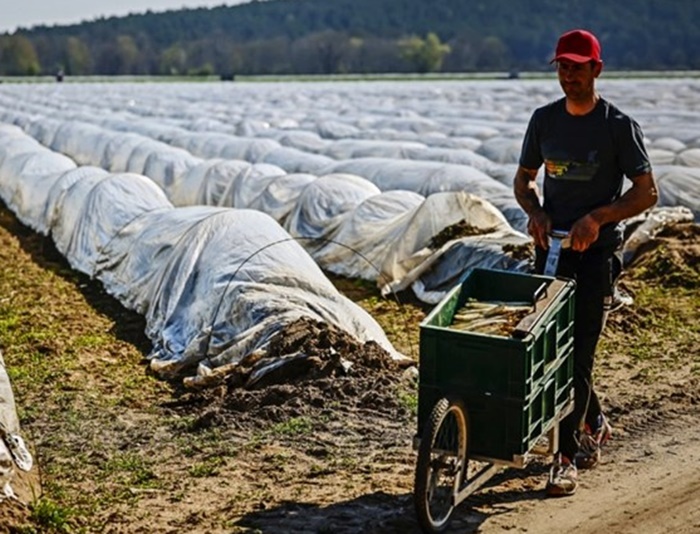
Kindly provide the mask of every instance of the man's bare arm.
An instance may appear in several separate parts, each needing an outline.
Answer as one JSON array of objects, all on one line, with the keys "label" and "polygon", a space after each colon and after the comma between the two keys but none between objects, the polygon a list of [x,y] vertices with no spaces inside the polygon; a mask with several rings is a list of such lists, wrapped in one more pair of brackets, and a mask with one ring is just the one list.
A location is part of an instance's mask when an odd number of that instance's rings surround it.
[{"label": "man's bare arm", "polygon": [[517,201],[529,217],[535,212],[542,209],[540,201],[536,182],[537,170],[529,169],[519,166],[514,177],[514,193]]},{"label": "man's bare arm", "polygon": [[571,229],[570,235],[573,249],[579,251],[586,250],[598,237],[600,227],[606,224],[619,222],[639,214],[656,204],[658,200],[658,192],[655,179],[651,173],[646,173],[632,179],[633,186],[616,201],[608,205],[600,207],[578,220]]},{"label": "man's bare arm", "polygon": [[613,222],[619,222],[639,214],[652,207],[658,202],[658,192],[656,182],[651,173],[646,173],[632,179],[632,187],[627,191],[616,201],[609,205],[596,209],[590,215],[601,225]]},{"label": "man's bare arm", "polygon": [[528,231],[533,237],[535,244],[542,248],[547,249],[549,240],[548,235],[551,230],[551,221],[549,217],[545,212],[540,202],[536,180],[538,169],[529,169],[519,166],[514,177],[514,192],[517,202],[529,217],[528,224]]}]

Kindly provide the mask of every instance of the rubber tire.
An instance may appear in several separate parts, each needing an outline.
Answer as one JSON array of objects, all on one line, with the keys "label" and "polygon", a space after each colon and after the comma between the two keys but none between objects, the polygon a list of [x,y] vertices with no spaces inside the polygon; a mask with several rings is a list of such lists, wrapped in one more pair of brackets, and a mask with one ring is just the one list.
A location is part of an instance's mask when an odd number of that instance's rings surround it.
[{"label": "rubber tire", "polygon": [[[414,486],[414,503],[419,525],[425,533],[442,533],[448,528],[455,505],[454,499],[464,480],[468,461],[467,454],[468,426],[467,413],[463,403],[456,399],[441,398],[434,406],[427,424],[424,429],[419,447]],[[443,482],[444,476],[444,483],[437,487],[438,482]],[[447,455],[443,451],[450,451]]]}]

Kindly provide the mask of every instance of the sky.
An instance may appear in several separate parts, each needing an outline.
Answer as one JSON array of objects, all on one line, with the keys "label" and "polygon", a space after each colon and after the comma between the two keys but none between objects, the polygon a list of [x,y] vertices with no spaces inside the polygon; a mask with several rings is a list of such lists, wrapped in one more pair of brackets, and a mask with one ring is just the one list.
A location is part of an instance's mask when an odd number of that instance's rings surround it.
[{"label": "sky", "polygon": [[44,24],[49,25],[77,23],[88,20],[93,20],[102,16],[123,16],[132,13],[143,13],[147,10],[158,12],[185,8],[210,7],[242,3],[247,0],[0,0],[0,33],[13,32],[19,27],[27,28],[36,25]]}]

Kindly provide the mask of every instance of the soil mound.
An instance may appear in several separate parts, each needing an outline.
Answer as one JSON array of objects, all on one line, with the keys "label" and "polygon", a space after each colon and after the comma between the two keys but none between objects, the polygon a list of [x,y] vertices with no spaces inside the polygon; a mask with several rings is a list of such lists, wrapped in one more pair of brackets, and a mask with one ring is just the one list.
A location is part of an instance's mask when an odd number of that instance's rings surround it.
[{"label": "soil mound", "polygon": [[676,287],[690,289],[696,289],[700,287],[700,225],[691,223],[683,223],[667,227],[653,239],[641,247],[635,259],[628,269],[630,277],[634,279],[648,281],[654,280],[667,287]]},{"label": "soil mound", "polygon": [[205,403],[209,406],[195,424],[204,427],[235,421],[235,426],[244,427],[251,423],[259,424],[264,421],[275,423],[326,411],[369,409],[395,415],[406,410],[401,408],[397,393],[404,376],[402,368],[384,349],[374,342],[360,343],[348,334],[331,325],[303,317],[287,326],[271,342],[265,359],[288,358],[287,362],[254,381],[254,370],[264,361],[252,357],[245,360],[225,383],[210,390],[192,393],[188,402]]}]

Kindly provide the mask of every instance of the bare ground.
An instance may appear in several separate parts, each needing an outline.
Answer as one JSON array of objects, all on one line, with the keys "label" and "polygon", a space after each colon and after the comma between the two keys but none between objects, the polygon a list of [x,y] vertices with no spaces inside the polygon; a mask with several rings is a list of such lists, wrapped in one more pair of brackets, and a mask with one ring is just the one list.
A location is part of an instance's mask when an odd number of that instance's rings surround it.
[{"label": "bare ground", "polygon": [[[94,282],[70,269],[48,240],[23,227],[4,207],[0,212],[0,345],[12,380],[23,430],[36,456],[41,489],[28,507],[6,502],[0,507],[0,523],[8,532],[307,533],[417,533],[412,498],[415,457],[411,444],[415,428],[415,370],[395,366],[374,345],[359,346],[339,332],[317,324],[297,324],[280,342],[280,352],[299,347],[314,355],[283,376],[272,376],[252,390],[240,388],[247,370],[216,387],[194,392],[151,376],[143,358],[149,351],[142,318],[122,308]],[[697,225],[683,225],[658,237],[625,274],[623,284],[636,300],[612,315],[600,347],[596,380],[616,431],[600,468],[581,475],[581,489],[573,499],[543,500],[546,459],[534,459],[524,470],[507,469],[457,511],[452,532],[595,532],[696,532],[700,530],[698,469],[700,426],[700,334],[698,330],[700,231]],[[378,318],[397,347],[417,360],[418,323],[428,310],[401,294],[402,305],[379,298],[370,285],[336,278],[338,287]]]}]

